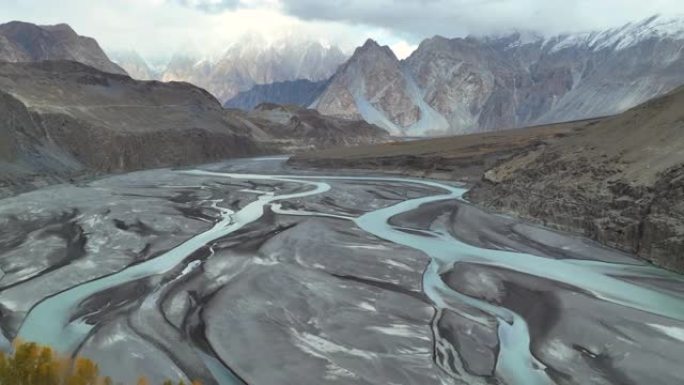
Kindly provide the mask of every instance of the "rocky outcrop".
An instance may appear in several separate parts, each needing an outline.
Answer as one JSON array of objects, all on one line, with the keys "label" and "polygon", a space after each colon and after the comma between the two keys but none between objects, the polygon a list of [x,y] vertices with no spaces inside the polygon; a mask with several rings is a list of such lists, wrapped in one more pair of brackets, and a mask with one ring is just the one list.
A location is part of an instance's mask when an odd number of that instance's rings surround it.
[{"label": "rocky outcrop", "polygon": [[459,134],[512,128],[612,115],[668,92],[684,82],[684,18],[653,17],[612,30],[547,38],[530,33],[516,33],[507,36],[473,37],[450,39],[438,36],[423,41],[412,55],[400,62],[385,48],[369,42],[357,50],[348,63],[341,67],[315,105],[322,113],[346,116],[360,116],[369,121],[380,125],[397,135]]},{"label": "rocky outcrop", "polygon": [[469,194],[470,200],[497,210],[536,220],[546,225],[584,234],[603,243],[641,256],[660,266],[680,271],[684,269],[684,164],[684,87],[665,96],[653,100],[614,117],[608,118],[548,145],[522,153],[488,170],[481,181]]},{"label": "rocky outcrop", "polygon": [[[388,46],[381,46],[369,39],[365,44],[357,49],[349,60],[342,66],[332,78],[328,86],[313,105],[322,114],[356,119],[360,118],[389,130],[393,134],[406,135],[417,131],[433,129],[438,131],[440,127],[435,125],[434,112],[421,100],[418,89],[413,80],[404,70],[400,62]],[[446,129],[446,120],[441,128]]]},{"label": "rocky outcrop", "polygon": [[245,110],[251,110],[263,103],[271,103],[289,105],[296,105],[302,107],[309,107],[326,87],[328,83],[328,80],[316,81],[316,82],[304,79],[299,80],[278,82],[262,85],[256,85],[248,91],[244,91],[239,93],[234,97],[224,103],[224,107],[231,108],[237,108]]},{"label": "rocky outcrop", "polygon": [[264,134],[259,140],[283,151],[288,152],[335,147],[344,147],[387,142],[389,138],[389,133],[379,127],[361,120],[349,120],[323,115],[315,110],[292,105],[279,105],[271,103],[263,103],[248,113],[232,111],[233,113],[242,114],[247,121],[257,126],[259,131]]},{"label": "rocky outcrop", "polygon": [[223,103],[240,93],[249,90],[256,85],[303,79],[315,82],[329,79],[341,63],[348,57],[337,47],[326,47],[316,41],[285,40],[271,43],[257,36],[246,36],[237,43],[228,48],[218,60],[204,60],[185,55],[178,55],[173,58],[160,78],[165,81],[177,80],[190,82],[208,90]]},{"label": "rocky outcrop", "polygon": [[0,25],[0,61],[17,62],[30,62],[48,60],[67,60],[80,62],[106,72],[118,74],[127,74],[122,68],[110,61],[108,57],[93,38],[78,35],[69,25],[65,24],[46,26],[40,26],[24,22],[15,21]]}]

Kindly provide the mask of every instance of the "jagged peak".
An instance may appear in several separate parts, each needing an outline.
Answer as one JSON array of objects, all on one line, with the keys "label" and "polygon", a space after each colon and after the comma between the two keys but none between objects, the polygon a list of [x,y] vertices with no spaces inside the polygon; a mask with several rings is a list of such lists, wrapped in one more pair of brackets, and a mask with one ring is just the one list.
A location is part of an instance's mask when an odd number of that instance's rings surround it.
[{"label": "jagged peak", "polygon": [[368,38],[363,45],[357,48],[353,53],[352,58],[367,54],[371,52],[381,52],[389,56],[394,60],[398,61],[394,53],[389,46],[385,45],[381,46],[378,42],[371,38]]},{"label": "jagged peak", "polygon": [[640,20],[627,23],[617,27],[602,30],[568,33],[564,33],[546,37],[542,34],[531,30],[516,29],[496,34],[484,35],[469,35],[465,37],[448,38],[440,35],[436,35],[421,42],[416,52],[427,49],[436,49],[460,42],[484,42],[490,44],[503,44],[507,48],[514,48],[530,44],[541,44],[554,51],[573,46],[587,46],[593,49],[601,49],[605,48],[624,49],[645,39],[656,38],[684,39],[684,15],[664,15],[656,14]]},{"label": "jagged peak", "polygon": [[70,34],[77,35],[75,31],[69,24],[65,23],[58,23],[60,24],[50,25],[42,25],[38,26],[46,30],[54,32],[65,32]]},{"label": "jagged peak", "polygon": [[376,48],[380,48],[380,46],[377,41],[371,38],[368,38],[361,47],[362,48],[367,49]]},{"label": "jagged peak", "polygon": [[6,23],[0,24],[0,28],[7,28],[26,27],[33,27],[37,28],[39,27],[35,24],[18,20],[13,20]]}]

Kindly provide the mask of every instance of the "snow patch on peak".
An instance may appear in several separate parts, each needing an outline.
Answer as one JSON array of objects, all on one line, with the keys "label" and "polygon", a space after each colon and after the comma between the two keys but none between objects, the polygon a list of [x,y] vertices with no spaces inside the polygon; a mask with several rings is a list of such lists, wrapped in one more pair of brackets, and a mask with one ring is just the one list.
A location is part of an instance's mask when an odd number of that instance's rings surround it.
[{"label": "snow patch on peak", "polygon": [[619,28],[610,30],[596,35],[590,43],[591,47],[597,50],[614,47],[617,51],[629,47],[647,39],[654,38],[667,38],[680,39],[684,38],[684,18],[680,17],[676,18],[664,18],[660,16],[655,16],[637,23],[631,23]]},{"label": "snow patch on peak", "polygon": [[544,36],[537,32],[528,30],[515,30],[515,31],[503,34],[493,35],[479,39],[491,43],[504,44],[506,49],[516,48],[522,46],[530,44],[536,44],[545,40]]},{"label": "snow patch on peak", "polygon": [[677,40],[684,39],[684,15],[673,17],[665,17],[658,15],[637,22],[629,23],[620,27],[598,32],[587,32],[583,33],[562,35],[549,39],[544,43],[551,46],[550,51],[555,52],[567,48],[575,46],[587,46],[596,51],[606,49],[622,50],[630,47],[648,39],[655,38],[663,39],[668,38]]}]

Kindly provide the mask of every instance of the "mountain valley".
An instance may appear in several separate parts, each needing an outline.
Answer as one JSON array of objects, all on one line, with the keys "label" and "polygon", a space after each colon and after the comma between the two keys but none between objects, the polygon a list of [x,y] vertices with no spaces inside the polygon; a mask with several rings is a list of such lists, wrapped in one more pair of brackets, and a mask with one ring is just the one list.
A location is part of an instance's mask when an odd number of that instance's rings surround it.
[{"label": "mountain valley", "polygon": [[[684,19],[671,12],[614,27],[634,18],[636,3],[591,18],[577,19],[587,4],[512,1],[473,1],[454,11],[451,3],[417,0],[396,2],[176,1],[115,2],[75,0],[36,7],[29,1],[0,5],[4,12],[39,22],[65,21],[100,40],[79,35],[67,24],[43,25],[15,21],[0,25],[0,385],[201,385],[415,385],[680,385],[684,383],[684,97]],[[547,33],[521,31],[524,24]],[[596,32],[575,32],[588,25]]]}]

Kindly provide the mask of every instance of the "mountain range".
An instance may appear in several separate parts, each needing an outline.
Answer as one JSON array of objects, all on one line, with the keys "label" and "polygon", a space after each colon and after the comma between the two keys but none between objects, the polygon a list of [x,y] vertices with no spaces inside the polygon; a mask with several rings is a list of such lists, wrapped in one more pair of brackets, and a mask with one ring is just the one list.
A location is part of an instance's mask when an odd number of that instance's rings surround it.
[{"label": "mountain range", "polygon": [[[325,45],[317,41],[302,39],[282,39],[271,42],[258,35],[247,35],[226,49],[224,53],[217,58],[210,58],[184,53],[174,55],[163,69],[154,69],[146,63],[140,55],[135,52],[115,52],[111,55],[132,77],[143,80],[154,79],[165,81],[184,81],[192,83],[207,90],[223,103],[231,99],[240,93],[259,86],[282,82],[306,80],[312,82],[326,81],[334,74],[338,66],[349,57],[337,47]],[[260,99],[253,107],[264,101]],[[228,104],[235,107],[241,103]]]},{"label": "mountain range", "polygon": [[347,117],[359,117],[383,127],[395,134],[408,135],[456,134],[526,126],[615,114],[669,91],[684,82],[684,18],[670,19],[652,17],[641,22],[606,31],[544,38],[533,34],[516,33],[509,36],[449,39],[437,36],[423,41],[406,60],[398,61],[391,50],[370,40],[356,51],[350,59],[333,77],[328,87],[313,105],[322,113]]},{"label": "mountain range", "polygon": [[93,39],[79,36],[68,25],[44,26],[14,22],[0,26],[2,46],[0,53],[0,196],[33,187],[86,175],[207,162],[233,157],[343,145],[387,141],[387,132],[363,121],[352,121],[322,116],[316,110],[268,105],[249,114],[243,111],[223,108],[215,97],[203,89],[185,82],[144,81],[133,79],[108,58]]},{"label": "mountain range", "polygon": [[175,55],[165,68],[154,73],[137,54],[117,55],[117,62],[136,78],[187,81],[207,89],[228,107],[250,109],[264,102],[291,104],[314,108],[323,114],[349,119],[362,119],[379,126],[398,136],[436,136],[497,130],[616,114],[647,100],[666,93],[684,82],[684,17],[653,17],[608,30],[545,37],[531,32],[517,32],[505,35],[456,38],[434,37],[424,40],[408,58],[399,61],[390,48],[370,39],[349,57],[336,47],[327,47],[318,42],[298,39],[269,42],[259,36],[250,36],[228,48],[217,61],[182,55]]},{"label": "mountain range", "polygon": [[[508,35],[451,39],[439,36],[424,40],[406,60],[398,60],[391,49],[370,39],[362,46],[339,68],[319,94],[301,97],[301,91],[290,83],[278,83],[241,93],[239,99],[226,102],[230,105],[248,107],[272,99],[282,103],[300,103],[315,100],[310,106],[325,114],[349,118],[361,118],[378,125],[397,135],[415,136],[457,134],[496,130],[609,115],[621,112],[651,98],[664,94],[684,82],[684,17],[668,18],[656,16],[610,30],[545,37],[531,32],[516,32]],[[242,99],[251,101],[242,105]]]}]

